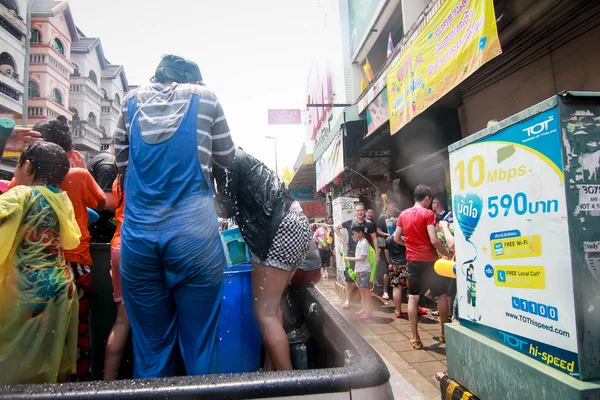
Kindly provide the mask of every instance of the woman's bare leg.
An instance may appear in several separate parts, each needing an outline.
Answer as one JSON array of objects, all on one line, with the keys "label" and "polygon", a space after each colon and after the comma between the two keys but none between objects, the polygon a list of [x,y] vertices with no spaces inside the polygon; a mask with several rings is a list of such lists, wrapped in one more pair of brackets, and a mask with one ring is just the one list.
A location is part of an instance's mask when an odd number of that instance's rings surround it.
[{"label": "woman's bare leg", "polygon": [[[293,271],[286,271],[256,263],[253,263],[252,278],[252,291],[254,299],[254,312],[260,328],[266,353],[274,369],[279,371],[292,369],[289,344],[282,322],[279,317],[280,311],[279,305],[283,294],[290,280],[293,275]],[[267,357],[264,361],[266,365]]]},{"label": "woman's bare leg", "polygon": [[117,379],[120,365],[130,332],[130,325],[124,303],[117,303],[117,317],[114,325],[109,335],[106,346],[105,355],[104,380],[108,381]]}]

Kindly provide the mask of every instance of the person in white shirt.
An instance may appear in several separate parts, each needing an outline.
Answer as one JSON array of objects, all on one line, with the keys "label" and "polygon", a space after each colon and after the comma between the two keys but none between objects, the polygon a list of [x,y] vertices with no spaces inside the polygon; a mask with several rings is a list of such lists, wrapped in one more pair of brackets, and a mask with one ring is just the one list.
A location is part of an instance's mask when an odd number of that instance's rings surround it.
[{"label": "person in white shirt", "polygon": [[353,257],[345,257],[345,261],[354,261],[355,263],[356,280],[360,293],[363,307],[360,311],[356,313],[362,320],[372,318],[372,308],[370,291],[371,285],[370,281],[372,268],[369,260],[370,246],[365,236],[364,230],[362,226],[357,225],[352,227],[352,232],[354,239],[358,242],[356,247],[355,256]]}]

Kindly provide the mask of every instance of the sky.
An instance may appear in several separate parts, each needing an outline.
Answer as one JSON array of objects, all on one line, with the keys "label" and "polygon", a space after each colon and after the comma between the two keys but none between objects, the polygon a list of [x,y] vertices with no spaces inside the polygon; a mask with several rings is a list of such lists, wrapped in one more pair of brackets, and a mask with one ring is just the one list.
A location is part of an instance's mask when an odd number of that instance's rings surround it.
[{"label": "sky", "polygon": [[168,1],[148,0],[70,0],[71,11],[76,24],[87,37],[100,37],[105,56],[111,63],[124,65],[129,84],[147,84],[162,56],[171,53],[190,58],[199,64],[205,83],[214,90],[224,109],[235,143],[264,162],[271,168],[275,168],[275,148],[273,140],[268,140],[264,136],[276,136],[279,171],[285,166],[292,168],[306,135],[305,125],[287,126],[267,124],[267,109],[288,108],[305,109],[306,85],[310,64],[322,38],[317,34],[319,18],[315,16],[317,0],[172,0]]}]

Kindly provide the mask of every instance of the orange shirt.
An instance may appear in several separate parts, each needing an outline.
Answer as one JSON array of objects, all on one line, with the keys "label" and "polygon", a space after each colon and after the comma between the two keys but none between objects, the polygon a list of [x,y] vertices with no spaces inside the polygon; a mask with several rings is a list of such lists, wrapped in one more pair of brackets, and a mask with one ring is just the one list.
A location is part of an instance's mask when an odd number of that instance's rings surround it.
[{"label": "orange shirt", "polygon": [[123,194],[120,188],[120,183],[118,177],[113,183],[112,190],[113,195],[118,206],[115,211],[115,218],[117,222],[117,225],[115,233],[111,241],[111,248],[121,243],[120,231],[124,218],[125,199]]},{"label": "orange shirt", "polygon": [[87,170],[82,168],[71,168],[59,188],[66,192],[73,205],[75,216],[81,232],[80,244],[75,250],[65,251],[65,257],[68,262],[74,262],[89,266],[93,264],[89,248],[90,238],[88,227],[88,216],[87,207],[92,208],[97,208],[99,201],[107,199],[104,193]]}]

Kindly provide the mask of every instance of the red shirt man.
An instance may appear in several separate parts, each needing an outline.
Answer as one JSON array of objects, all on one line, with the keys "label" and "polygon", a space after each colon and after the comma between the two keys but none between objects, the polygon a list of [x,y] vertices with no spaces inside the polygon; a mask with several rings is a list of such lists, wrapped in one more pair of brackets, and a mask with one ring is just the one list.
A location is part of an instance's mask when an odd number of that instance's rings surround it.
[{"label": "red shirt man", "polygon": [[444,324],[448,319],[449,308],[446,298],[449,284],[448,279],[437,275],[434,270],[434,264],[438,259],[436,248],[442,255],[449,256],[446,250],[437,235],[435,227],[436,223],[435,214],[429,208],[433,198],[432,189],[425,185],[418,185],[414,192],[415,205],[411,208],[403,211],[398,219],[397,228],[394,233],[394,238],[397,242],[406,246],[409,302],[408,307],[409,319],[413,337],[410,341],[415,350],[423,347],[418,331],[418,303],[421,295],[429,290],[434,297],[438,297],[438,306],[442,330],[440,341],[445,341],[444,332]]}]

